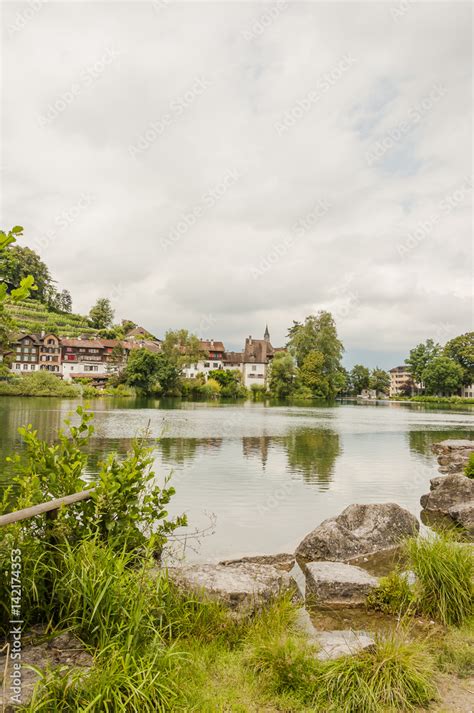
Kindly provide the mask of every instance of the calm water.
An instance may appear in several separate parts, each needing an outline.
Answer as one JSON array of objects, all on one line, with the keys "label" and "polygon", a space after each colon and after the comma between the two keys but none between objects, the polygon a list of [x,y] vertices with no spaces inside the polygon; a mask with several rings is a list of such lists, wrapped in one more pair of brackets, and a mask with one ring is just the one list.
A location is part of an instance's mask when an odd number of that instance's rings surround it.
[{"label": "calm water", "polygon": [[[473,437],[473,410],[470,406],[443,410],[416,404],[359,405],[343,404],[331,407],[305,406],[269,406],[251,403],[232,405],[113,399],[93,401],[96,431],[90,447],[89,473],[96,472],[99,461],[111,451],[126,452],[133,437],[149,425],[152,437],[158,439],[155,466],[158,480],[173,471],[172,479],[177,491],[170,512],[187,512],[191,530],[208,528],[213,522],[214,534],[192,540],[186,554],[190,559],[209,560],[246,554],[271,553],[294,550],[300,539],[324,519],[338,513],[350,503],[395,501],[419,516],[419,497],[428,490],[429,479],[437,474],[435,459],[431,453],[431,443],[447,437]],[[20,447],[17,427],[30,422],[43,437],[53,438],[67,414],[78,405],[73,401],[0,397],[0,482],[6,483],[11,476],[7,465],[3,466],[5,455]]]}]

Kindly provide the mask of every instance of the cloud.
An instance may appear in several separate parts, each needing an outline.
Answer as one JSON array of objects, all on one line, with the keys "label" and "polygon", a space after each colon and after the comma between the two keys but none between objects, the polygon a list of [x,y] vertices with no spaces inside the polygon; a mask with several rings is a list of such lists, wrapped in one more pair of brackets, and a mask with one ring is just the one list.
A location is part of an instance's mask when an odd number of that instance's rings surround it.
[{"label": "cloud", "polygon": [[[211,314],[213,336],[238,349],[249,332],[258,337],[268,320],[274,343],[282,344],[290,323],[323,306],[333,310],[348,353],[387,351],[386,366],[415,343],[441,329],[445,340],[471,327],[470,283],[472,188],[448,211],[440,212],[440,202],[462,186],[471,173],[471,6],[466,3],[412,3],[400,14],[397,3],[276,3],[265,8],[256,3],[42,3],[32,13],[29,3],[4,4],[3,72],[3,224],[24,224],[26,242],[43,254],[60,286],[70,288],[76,309],[86,311],[98,296],[112,296],[117,315],[134,319],[160,335],[169,327],[207,328]],[[406,254],[396,249],[426,221],[433,224]],[[306,220],[321,201],[328,206],[316,220]],[[378,146],[379,158],[367,160]],[[286,116],[285,131],[277,129]]]}]

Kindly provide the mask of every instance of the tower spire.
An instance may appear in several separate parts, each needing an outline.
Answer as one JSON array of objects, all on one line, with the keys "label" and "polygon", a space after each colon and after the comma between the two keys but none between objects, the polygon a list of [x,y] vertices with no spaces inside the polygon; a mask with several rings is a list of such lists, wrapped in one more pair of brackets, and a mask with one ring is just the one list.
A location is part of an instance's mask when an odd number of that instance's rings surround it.
[{"label": "tower spire", "polygon": [[270,342],[270,334],[268,329],[268,325],[266,325],[264,336],[264,340],[268,342]]}]

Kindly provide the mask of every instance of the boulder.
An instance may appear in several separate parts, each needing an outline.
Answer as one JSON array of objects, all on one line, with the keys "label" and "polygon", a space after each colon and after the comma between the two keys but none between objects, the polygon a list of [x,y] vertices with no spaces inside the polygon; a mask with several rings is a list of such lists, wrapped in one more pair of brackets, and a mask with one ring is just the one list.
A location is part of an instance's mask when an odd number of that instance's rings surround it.
[{"label": "boulder", "polygon": [[[32,638],[31,633],[25,633],[23,637],[23,645],[21,654],[21,706],[28,705],[31,700],[34,688],[41,675],[29,666],[33,666],[40,670],[60,668],[62,675],[66,675],[73,670],[84,670],[85,674],[93,664],[92,656],[86,652],[81,642],[69,632],[62,633],[44,641],[44,629],[37,627],[38,633],[34,633],[35,643],[29,645],[28,640]],[[5,655],[0,655],[0,710],[10,711],[20,705],[17,701],[12,701],[10,687],[11,661],[7,659]]]},{"label": "boulder", "polygon": [[301,561],[314,561],[318,560],[343,561],[363,555],[368,555],[398,546],[403,537],[415,534],[420,530],[418,520],[410,513],[394,503],[383,503],[385,504],[350,505],[339,515],[326,520],[304,538],[295,551],[296,557]]},{"label": "boulder", "polygon": [[420,500],[422,507],[426,510],[433,512],[439,512],[443,514],[448,514],[451,507],[465,504],[474,501],[474,480],[459,474],[453,474],[446,476],[441,476],[431,479],[430,484],[430,493],[423,495]]},{"label": "boulder", "polygon": [[455,523],[461,526],[474,538],[474,499],[469,502],[451,506],[448,510],[449,516],[453,519]]},{"label": "boulder", "polygon": [[295,563],[295,555],[287,553],[281,553],[273,555],[265,555],[245,556],[241,558],[221,561],[219,564],[226,566],[233,565],[238,565],[248,563],[252,563],[264,565],[270,565],[274,566],[278,569],[289,572],[293,567]]},{"label": "boulder", "polygon": [[378,586],[378,579],[370,575],[362,568],[338,562],[318,561],[306,564],[305,568],[306,582],[306,600],[321,606],[342,607],[360,606],[364,604],[367,596],[372,590]]},{"label": "boulder", "polygon": [[439,470],[444,473],[464,473],[464,469],[469,459],[470,453],[474,451],[474,441],[466,439],[448,439],[443,441],[433,444],[432,449],[438,456]]},{"label": "boulder", "polygon": [[250,614],[271,601],[282,592],[291,591],[297,592],[296,586],[287,572],[282,571],[271,565],[265,565],[248,562],[237,564],[204,564],[184,565],[178,568],[169,568],[168,573],[171,580],[178,586],[186,590],[198,593],[223,603],[238,614]]}]

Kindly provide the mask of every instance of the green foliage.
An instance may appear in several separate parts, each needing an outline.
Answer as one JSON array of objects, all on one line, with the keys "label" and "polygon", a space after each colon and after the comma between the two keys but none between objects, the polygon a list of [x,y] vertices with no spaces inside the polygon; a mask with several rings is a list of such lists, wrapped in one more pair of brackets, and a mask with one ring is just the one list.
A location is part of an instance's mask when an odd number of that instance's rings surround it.
[{"label": "green foliage", "polygon": [[467,463],[464,470],[464,474],[469,478],[474,479],[474,452],[471,452]]},{"label": "green foliage", "polygon": [[10,291],[9,299],[13,304],[28,297],[31,292],[37,290],[37,286],[34,283],[34,277],[28,273],[18,278],[15,285],[10,281],[9,260],[17,238],[23,235],[23,228],[20,226],[15,226],[7,233],[0,230],[0,353],[4,352],[8,347],[10,343],[12,334],[15,324],[6,308],[6,302],[8,291]]},{"label": "green foliage", "polygon": [[439,356],[441,352],[441,346],[433,341],[432,339],[428,339],[425,343],[421,343],[411,350],[410,351],[409,356],[405,361],[415,382],[418,383],[423,383],[423,373],[427,367],[435,357]]},{"label": "green foliage", "polygon": [[393,571],[389,575],[380,578],[378,587],[369,594],[367,598],[367,604],[370,608],[390,614],[398,615],[405,614],[414,605],[414,593],[408,582],[407,576],[397,571]]},{"label": "green foliage", "polygon": [[185,367],[198,362],[203,359],[208,357],[208,353],[202,350],[200,340],[194,335],[183,329],[174,331],[170,330],[166,332],[165,337],[161,345],[161,350],[164,356],[167,357],[167,362],[177,367],[179,372]]},{"label": "green foliage", "polygon": [[456,391],[461,387],[463,379],[463,369],[457,362],[450,358],[445,356],[437,356],[431,360],[422,373],[422,378],[428,395],[449,395]]},{"label": "green foliage", "polygon": [[463,384],[470,384],[474,382],[474,332],[468,332],[453,339],[447,342],[443,351],[444,355],[452,359],[461,366],[463,373]]},{"label": "green foliage", "polygon": [[390,375],[385,371],[377,367],[375,367],[370,374],[369,387],[381,393],[388,394],[389,390],[390,382]]},{"label": "green foliage", "polygon": [[411,538],[407,541],[406,550],[409,566],[416,576],[415,599],[417,609],[426,616],[434,619],[446,625],[460,626],[474,615],[474,554],[469,546],[455,540],[454,535],[446,533],[434,534],[421,538]]},{"label": "green foliage", "polygon": [[153,391],[158,380],[158,362],[155,354],[143,348],[131,350],[125,370],[125,377],[127,384],[135,388],[141,393],[148,394]]},{"label": "green foliage", "polygon": [[[28,295],[23,289],[26,283],[28,287],[28,291],[32,289],[33,281],[36,288],[32,294],[33,298],[40,300],[45,300],[49,290],[52,286],[52,280],[48,268],[36,252],[29,248],[16,245],[11,242],[0,254],[0,274],[2,279],[8,286],[8,291],[14,295],[17,300]],[[22,232],[17,232],[14,237],[22,236]]]},{"label": "green foliage", "polygon": [[270,365],[269,384],[269,389],[273,396],[277,398],[288,398],[294,393],[297,387],[296,381],[297,375],[297,370],[292,356],[284,352],[277,352],[274,357]]},{"label": "green foliage", "polygon": [[91,326],[96,329],[105,329],[111,326],[114,317],[114,313],[109,299],[105,298],[99,298],[95,304],[91,309],[89,315]]},{"label": "green foliage", "polygon": [[47,371],[38,371],[16,376],[5,382],[0,382],[0,395],[33,396],[42,396],[49,397],[54,396],[66,398],[76,398],[79,394],[79,390],[75,385],[67,383],[52,373]]},{"label": "green foliage", "polygon": [[135,441],[125,460],[120,460],[116,454],[111,454],[102,466],[96,483],[93,497],[95,506],[96,528],[103,540],[111,542],[116,549],[136,550],[148,546],[159,558],[163,546],[170,534],[177,528],[187,524],[186,517],[181,515],[169,521],[166,508],[175,492],[174,488],[168,486],[168,479],[162,488],[156,484],[156,477],[151,467],[153,463],[152,449],[145,448],[142,441]]},{"label": "green foliage", "polygon": [[310,389],[314,397],[319,398],[327,398],[330,394],[330,390],[329,383],[324,371],[324,355],[318,351],[311,351],[306,356],[300,370],[300,376],[302,385]]},{"label": "green foliage", "polygon": [[5,304],[5,309],[7,313],[15,322],[19,331],[26,333],[39,332],[43,330],[48,333],[53,333],[61,337],[94,336],[98,331],[91,328],[86,317],[76,314],[52,311],[48,305],[29,299],[13,303],[10,295]]},{"label": "green foliage", "polygon": [[370,372],[368,368],[360,364],[356,364],[352,369],[349,376],[350,382],[350,390],[353,395],[357,395],[361,394],[362,390],[369,388]]}]

